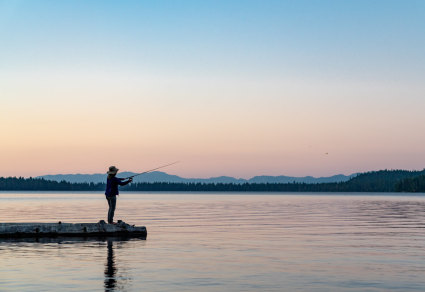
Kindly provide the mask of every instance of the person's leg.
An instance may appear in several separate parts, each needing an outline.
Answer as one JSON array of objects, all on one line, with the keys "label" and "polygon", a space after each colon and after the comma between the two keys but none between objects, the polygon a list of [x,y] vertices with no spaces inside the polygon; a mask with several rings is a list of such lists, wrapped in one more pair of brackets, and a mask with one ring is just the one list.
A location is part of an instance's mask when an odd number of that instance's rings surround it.
[{"label": "person's leg", "polygon": [[116,200],[117,200],[116,196],[113,196],[111,202],[112,207],[111,216],[111,222],[113,222],[114,213],[116,208]]},{"label": "person's leg", "polygon": [[113,197],[108,197],[108,203],[109,207],[108,214],[108,223],[113,223],[113,219],[116,206],[116,196],[111,196]]},{"label": "person's leg", "polygon": [[106,199],[108,203],[109,208],[108,209],[107,222],[110,223],[109,221],[110,217],[111,204],[110,201],[109,197],[106,196]]}]

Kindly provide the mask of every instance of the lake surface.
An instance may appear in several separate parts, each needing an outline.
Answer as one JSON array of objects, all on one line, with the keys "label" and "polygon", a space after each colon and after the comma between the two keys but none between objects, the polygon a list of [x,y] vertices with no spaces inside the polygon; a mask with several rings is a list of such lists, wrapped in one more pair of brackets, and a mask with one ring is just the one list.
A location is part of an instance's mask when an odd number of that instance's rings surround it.
[{"label": "lake surface", "polygon": [[[0,291],[385,291],[425,291],[425,196],[325,194],[204,194],[122,193],[118,199],[115,219],[121,219],[128,223],[147,226],[147,240],[134,239],[125,241],[114,238],[102,240],[88,240],[0,241]],[[106,218],[107,203],[102,193],[84,193],[2,192],[0,196],[0,222],[95,222]]]}]

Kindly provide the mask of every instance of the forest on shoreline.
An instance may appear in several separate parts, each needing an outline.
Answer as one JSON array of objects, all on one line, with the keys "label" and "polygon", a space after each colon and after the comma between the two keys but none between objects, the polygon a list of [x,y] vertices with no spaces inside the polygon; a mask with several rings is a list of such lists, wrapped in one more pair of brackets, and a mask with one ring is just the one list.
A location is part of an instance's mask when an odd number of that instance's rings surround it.
[{"label": "forest on shoreline", "polygon": [[[227,183],[169,183],[165,182],[143,183],[133,183],[120,188],[124,191],[147,191],[154,192],[158,191],[177,192],[425,192],[425,169],[421,171],[395,170],[384,170],[361,173],[345,182],[331,183],[315,183],[311,184],[305,183],[245,183],[241,184]],[[64,181],[59,182],[47,180],[42,178],[4,177],[0,177],[0,191],[101,191],[105,190],[105,183],[72,183]]]}]

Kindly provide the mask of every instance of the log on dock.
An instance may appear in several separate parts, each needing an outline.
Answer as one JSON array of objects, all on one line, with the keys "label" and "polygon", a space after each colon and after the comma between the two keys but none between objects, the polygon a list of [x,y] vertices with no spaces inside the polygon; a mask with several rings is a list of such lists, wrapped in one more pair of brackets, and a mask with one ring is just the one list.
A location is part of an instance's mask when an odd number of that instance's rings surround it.
[{"label": "log on dock", "polygon": [[63,223],[59,221],[58,223],[0,223],[0,238],[10,238],[33,237],[78,237],[101,236],[117,236],[140,237],[147,237],[147,231],[145,226],[137,226],[131,225],[119,220],[117,224],[107,224],[103,219],[97,223]]}]

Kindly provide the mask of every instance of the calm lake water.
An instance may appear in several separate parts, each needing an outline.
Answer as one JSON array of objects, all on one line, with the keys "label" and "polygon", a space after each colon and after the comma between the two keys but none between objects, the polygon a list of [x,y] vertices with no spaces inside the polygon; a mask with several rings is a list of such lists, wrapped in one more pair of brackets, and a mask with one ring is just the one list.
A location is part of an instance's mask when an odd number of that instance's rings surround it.
[{"label": "calm lake water", "polygon": [[[329,194],[180,194],[121,193],[117,203],[116,218],[132,224],[147,226],[148,236],[146,240],[135,239],[124,241],[112,238],[101,240],[48,240],[41,242],[0,240],[0,291],[384,291],[425,291],[425,196],[413,196]],[[0,194],[0,222],[96,222],[106,217],[107,203],[102,193],[44,193],[28,192],[4,193]]]}]

